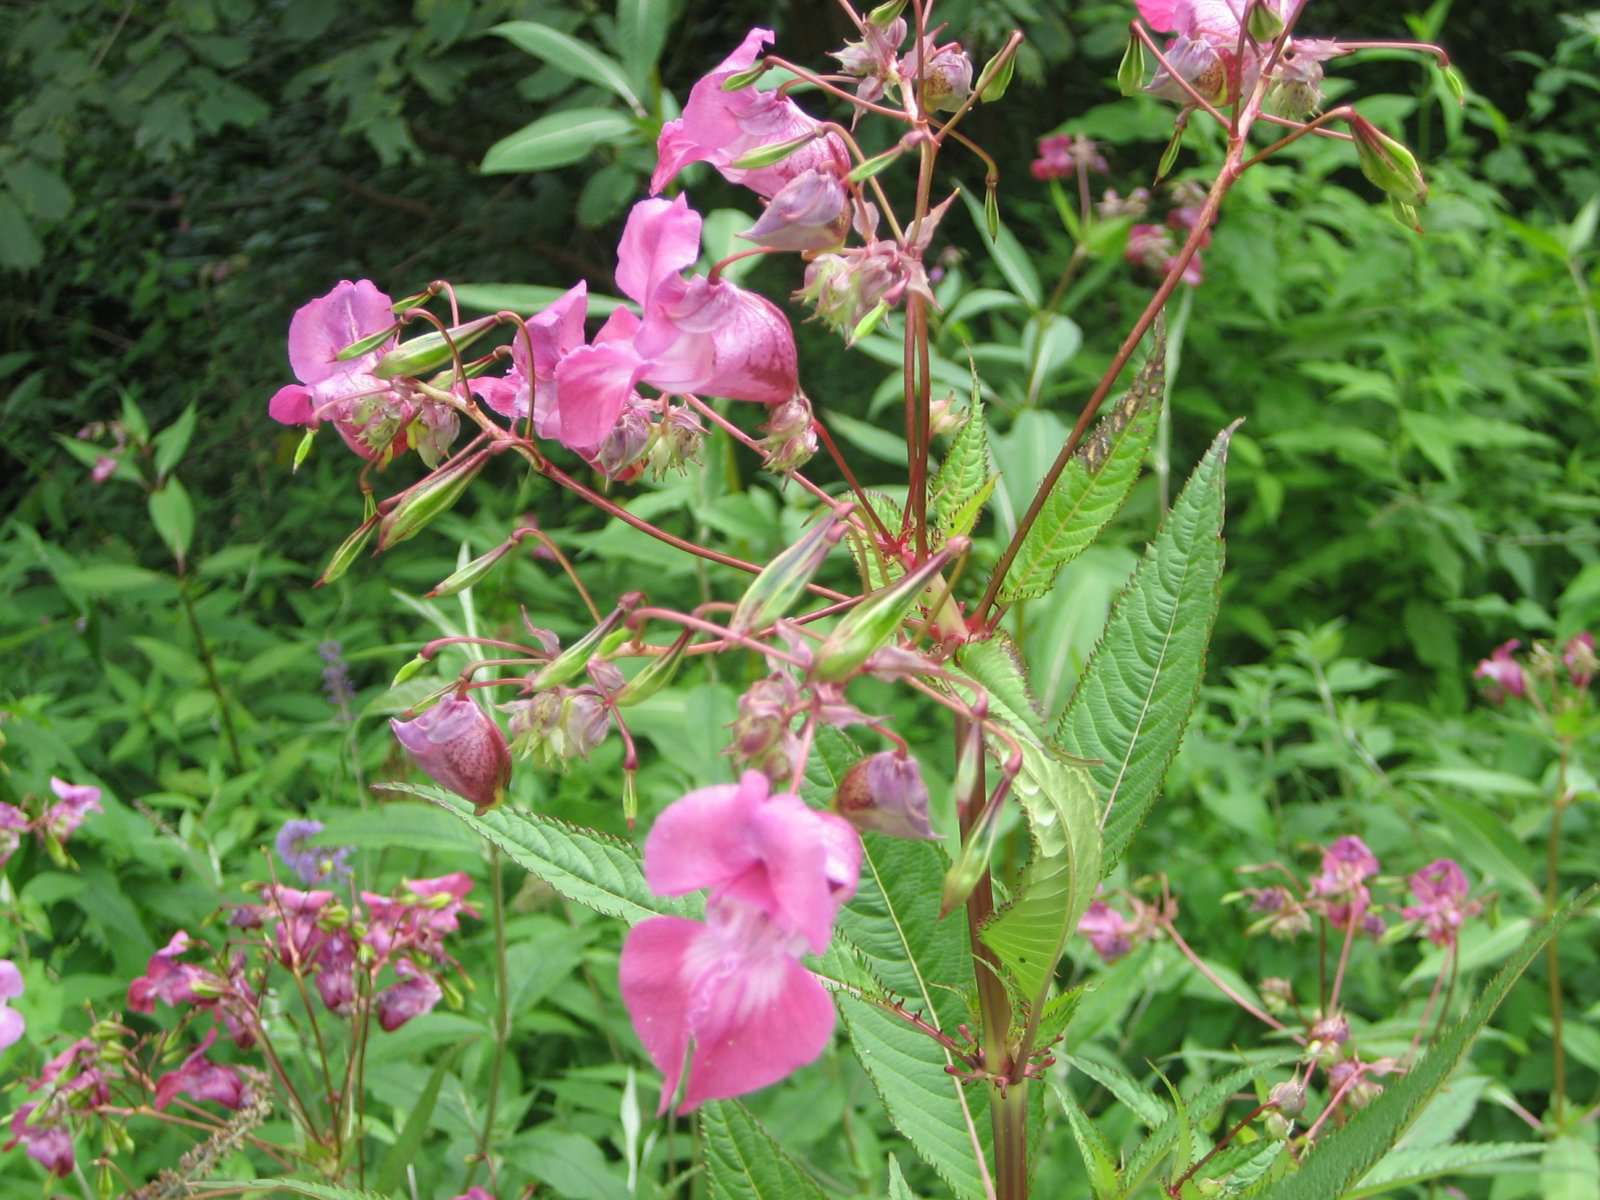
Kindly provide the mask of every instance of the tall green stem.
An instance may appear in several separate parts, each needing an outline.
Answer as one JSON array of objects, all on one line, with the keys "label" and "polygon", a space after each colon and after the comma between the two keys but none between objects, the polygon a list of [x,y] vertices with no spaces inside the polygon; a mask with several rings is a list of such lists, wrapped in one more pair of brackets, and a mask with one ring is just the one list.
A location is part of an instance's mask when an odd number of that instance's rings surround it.
[{"label": "tall green stem", "polygon": [[210,689],[216,698],[234,769],[238,774],[243,772],[242,756],[230,706],[220,683],[213,656],[194,607],[188,579],[180,576],[179,590],[186,616],[200,656]]},{"label": "tall green stem", "polygon": [[[1551,1109],[1554,1127],[1559,1131],[1563,1124],[1565,1112],[1566,1072],[1565,1066],[1563,992],[1560,969],[1559,937],[1551,937],[1547,943],[1546,952],[1550,1007],[1553,1063],[1553,1095]],[[1571,742],[1563,738],[1560,743],[1557,791],[1552,809],[1551,825],[1547,841],[1547,873],[1544,916],[1547,920],[1559,905],[1560,844],[1564,810],[1568,802],[1568,770]]]},{"label": "tall green stem", "polygon": [[[509,1036],[509,980],[502,872],[502,858],[499,848],[491,844],[489,848],[495,945],[496,993],[496,1011],[494,1031],[494,1056],[491,1062],[488,1094],[483,1127],[480,1139],[480,1154],[469,1170],[466,1186],[469,1190],[476,1179],[479,1166],[490,1162],[491,1140],[496,1119],[503,1061]],[[492,1163],[489,1177],[494,1178]]]}]

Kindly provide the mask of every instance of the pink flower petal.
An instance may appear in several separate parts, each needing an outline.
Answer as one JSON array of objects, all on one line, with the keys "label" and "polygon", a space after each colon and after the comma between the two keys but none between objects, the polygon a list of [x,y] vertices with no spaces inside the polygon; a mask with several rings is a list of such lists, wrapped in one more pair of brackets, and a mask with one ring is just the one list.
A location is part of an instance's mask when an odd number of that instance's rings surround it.
[{"label": "pink flower petal", "polygon": [[390,298],[368,280],[351,281],[343,280],[324,296],[304,304],[292,317],[289,335],[289,354],[291,365],[299,382],[310,385],[340,374],[363,370],[375,363],[379,352],[375,350],[354,360],[339,363],[337,356],[345,347],[377,332],[395,321]]},{"label": "pink flower petal", "polygon": [[23,994],[24,986],[20,970],[11,959],[0,959],[0,1001],[10,1000]]},{"label": "pink flower petal", "polygon": [[278,389],[269,402],[269,416],[274,420],[285,425],[306,426],[314,423],[314,405],[311,392],[301,385],[291,384]]},{"label": "pink flower petal", "polygon": [[0,1005],[0,1050],[4,1050],[19,1040],[25,1032],[26,1024],[22,1014],[13,1009]]},{"label": "pink flower petal", "polygon": [[610,341],[603,344],[581,347],[563,359],[556,371],[556,389],[559,423],[557,435],[562,444],[582,454],[595,454],[617,422],[645,371],[645,365],[629,342]]},{"label": "pink flower petal", "polygon": [[680,195],[673,200],[651,199],[637,202],[631,211],[619,245],[615,281],[623,293],[640,304],[647,304],[661,281],[675,276],[695,262],[699,255],[701,217],[688,207],[686,198]]}]

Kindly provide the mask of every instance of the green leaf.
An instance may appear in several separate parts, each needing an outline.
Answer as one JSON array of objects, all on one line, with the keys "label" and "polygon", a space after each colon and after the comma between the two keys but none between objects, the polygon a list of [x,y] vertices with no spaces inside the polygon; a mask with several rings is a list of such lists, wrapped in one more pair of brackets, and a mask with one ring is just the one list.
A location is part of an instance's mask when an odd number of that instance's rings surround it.
[{"label": "green leaf", "polygon": [[191,402],[173,423],[163,429],[152,438],[155,451],[154,464],[158,478],[167,476],[180,462],[190,443],[197,424],[197,408]]},{"label": "green leaf", "polygon": [[29,215],[47,222],[55,222],[66,216],[73,203],[73,193],[60,175],[30,158],[16,158],[3,169],[4,181],[21,206]]},{"label": "green leaf", "polygon": [[476,817],[467,802],[430,784],[378,783],[374,787],[423,797],[455,816],[469,828],[504,851],[515,862],[550,885],[561,895],[603,914],[618,917],[632,924],[655,915],[685,915],[689,908],[683,903],[654,895],[644,879],[638,853],[630,844],[595,831],[581,829],[547,816],[500,807]]},{"label": "green leaf", "polygon": [[673,6],[670,0],[619,0],[616,15],[617,40],[628,68],[641,86],[648,80],[657,63],[665,43]]},{"label": "green leaf", "polygon": [[1145,1085],[1116,1063],[1079,1055],[1071,1055],[1066,1057],[1073,1069],[1089,1077],[1108,1090],[1148,1128],[1157,1129],[1174,1120],[1175,1113]]},{"label": "green leaf", "polygon": [[918,1200],[906,1181],[895,1155],[890,1154],[888,1160],[889,1170],[887,1191],[889,1200]]},{"label": "green leaf", "polygon": [[[567,289],[535,285],[501,283],[455,284],[454,291],[457,299],[463,308],[491,312],[507,310],[522,314],[534,314],[558,300]],[[606,316],[619,307],[628,307],[628,301],[590,291],[587,297],[587,312],[594,316]]]},{"label": "green leaf", "polygon": [[965,190],[960,194],[985,245],[1011,290],[1024,300],[1031,309],[1037,310],[1042,303],[1043,293],[1037,272],[1030,256],[1002,222],[995,219],[995,232],[991,234],[984,205]]},{"label": "green leaf", "polygon": [[[970,955],[964,922],[938,919],[938,899],[948,860],[936,844],[889,838],[870,833],[863,836],[862,874],[856,894],[839,914],[839,937],[823,965],[839,977],[866,972],[874,990],[887,989],[915,1013],[943,1030],[968,1020],[961,991],[971,983]],[[898,1130],[959,1197],[983,1196],[974,1141],[984,1146],[990,1130],[984,1089],[967,1090],[944,1069],[954,1061],[935,1041],[876,1005],[841,991],[835,996],[853,1047]],[[831,797],[840,777],[861,755],[852,742],[835,730],[821,728],[807,774],[808,792],[813,802]]]},{"label": "green leaf", "polygon": [[455,1050],[443,1055],[436,1064],[421,1092],[416,1095],[398,1135],[385,1154],[376,1181],[377,1190],[391,1194],[403,1181],[406,1168],[415,1158],[431,1123],[434,1110],[443,1082],[452,1069],[460,1051],[459,1045]]},{"label": "green leaf", "polygon": [[738,1101],[721,1101],[706,1105],[700,1112],[706,1169],[712,1195],[719,1200],[824,1200],[825,1193],[797,1163],[787,1155],[768,1131]]},{"label": "green leaf", "polygon": [[1554,1138],[1544,1150],[1540,1173],[1540,1193],[1543,1200],[1600,1200],[1600,1159],[1592,1142],[1584,1140],[1576,1131]]},{"label": "green leaf", "polygon": [[1117,1200],[1123,1193],[1113,1152],[1102,1134],[1082,1110],[1070,1090],[1052,1073],[1047,1079],[1066,1115],[1081,1157],[1086,1168],[1092,1191],[1097,1200]]},{"label": "green leaf", "polygon": [[1226,452],[1234,425],[1220,433],[1186,485],[1113,608],[1107,626],[1061,719],[1057,740],[1066,752],[1102,761],[1090,769],[1105,813],[1103,870],[1114,868],[1156,799],[1169,764],[1179,745],[1203,675],[1206,649],[1216,612],[1224,557],[1222,533]]},{"label": "green leaf", "polygon": [[250,1180],[205,1180],[207,1189],[230,1189],[242,1195],[260,1194],[301,1196],[314,1200],[393,1200],[393,1193],[353,1189],[286,1178],[267,1178]]},{"label": "green leaf", "polygon": [[[994,636],[982,641],[969,641],[958,650],[957,661],[962,671],[984,690],[990,715],[1003,721],[1015,731],[1027,733],[1042,746],[1048,741],[1043,718],[1026,676],[1022,657],[1013,640],[1003,631],[997,631]],[[975,697],[969,694],[965,697],[970,703]]]},{"label": "green leaf", "polygon": [[168,576],[132,565],[106,563],[87,567],[62,571],[57,574],[57,581],[66,590],[83,592],[95,595],[112,595],[139,590],[172,587],[172,579]]},{"label": "green leaf", "polygon": [[628,1200],[629,1190],[617,1163],[610,1161],[591,1137],[562,1130],[550,1122],[520,1133],[503,1147],[506,1159],[534,1180],[547,1186],[535,1193],[561,1197],[565,1200]]},{"label": "green leaf", "polygon": [[538,22],[522,20],[506,22],[491,28],[489,32],[504,38],[562,72],[608,89],[621,98],[638,117],[646,117],[646,110],[622,66],[612,58],[584,42]]},{"label": "green leaf", "polygon": [[0,267],[26,271],[40,264],[44,255],[44,247],[19,207],[6,193],[0,191]]},{"label": "green leaf", "polygon": [[967,419],[955,436],[930,488],[930,510],[937,528],[947,536],[952,532],[965,535],[975,522],[976,513],[964,529],[956,528],[958,515],[978,496],[987,494],[995,486],[990,464],[987,428],[982,400],[974,393],[968,412]]},{"label": "green leaf", "polygon": [[[1343,1194],[1342,1200],[1355,1200],[1392,1193],[1400,1189],[1444,1176],[1463,1174],[1477,1174],[1485,1166],[1538,1155],[1546,1149],[1542,1143],[1469,1143],[1396,1151],[1388,1155],[1364,1177],[1357,1187]],[[1544,1195],[1547,1199],[1557,1193],[1547,1190]]]},{"label": "green leaf", "polygon": [[1465,1016],[1437,1041],[1433,1047],[1406,1076],[1388,1085],[1378,1098],[1318,1144],[1299,1171],[1264,1194],[1267,1200],[1336,1200],[1378,1164],[1464,1058],[1473,1041],[1526,968],[1544,946],[1581,909],[1600,896],[1600,885],[1594,885],[1542,923],[1481,993]]},{"label": "green leaf", "polygon": [[1165,384],[1166,334],[1158,328],[1150,355],[1128,391],[1100,420],[1059,476],[1007,575],[999,596],[1006,604],[1048,593],[1060,568],[1083,552],[1118,512],[1132,488],[1154,433]]},{"label": "green leaf", "polygon": [[[864,590],[871,591],[886,587],[904,573],[904,568],[897,557],[885,557],[877,551],[874,531],[870,528],[866,534],[857,532],[853,526],[845,537],[861,577]],[[902,520],[902,508],[897,502],[879,493],[868,491],[864,495],[883,524],[890,531],[899,530]]]},{"label": "green leaf", "polygon": [[[1202,1086],[1186,1098],[1189,1115],[1196,1122],[1207,1125],[1239,1091],[1250,1086],[1270,1071],[1297,1061],[1297,1053],[1279,1051],[1259,1061],[1236,1069]],[[1128,1159],[1124,1173],[1124,1185],[1132,1192],[1178,1143],[1182,1122],[1178,1114],[1162,1107],[1167,1114]],[[1085,1062],[1075,1060],[1074,1066],[1085,1067]],[[1141,1098],[1148,1095],[1140,1088]],[[1151,1103],[1161,1103],[1150,1096]]]},{"label": "green leaf", "polygon": [[1044,748],[1025,739],[1022,743],[1022,769],[1013,786],[1028,821],[1033,851],[1013,899],[984,926],[980,935],[1008,971],[1032,1006],[1043,1005],[1057,963],[1100,881],[1101,844],[1094,787],[1086,768],[1057,762]]},{"label": "green leaf", "polygon": [[163,485],[148,495],[148,510],[152,523],[163,542],[172,553],[181,570],[186,560],[192,541],[195,528],[195,516],[193,506],[186,489],[176,477],[169,477]]},{"label": "green leaf", "polygon": [[586,158],[596,145],[623,141],[634,135],[637,127],[631,118],[614,110],[588,107],[560,111],[540,118],[492,145],[485,155],[481,169],[486,174],[526,172],[537,172],[571,164]]}]

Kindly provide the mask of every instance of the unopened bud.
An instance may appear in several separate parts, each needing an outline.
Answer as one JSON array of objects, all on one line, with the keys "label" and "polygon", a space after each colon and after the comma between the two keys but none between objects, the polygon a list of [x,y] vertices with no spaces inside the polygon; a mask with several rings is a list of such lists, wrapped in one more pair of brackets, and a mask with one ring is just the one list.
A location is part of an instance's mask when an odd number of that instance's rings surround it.
[{"label": "unopened bud", "polygon": [[749,86],[759,80],[770,68],[764,59],[758,59],[752,66],[742,71],[730,75],[721,83],[722,91],[729,92],[737,91]]},{"label": "unopened bud", "polygon": [[294,453],[291,471],[296,473],[299,467],[308,455],[315,439],[317,428],[314,426],[307,429],[298,444]]},{"label": "unopened bud", "polygon": [[400,495],[381,521],[377,548],[380,553],[414,536],[435,519],[453,506],[489,459],[491,450],[481,449],[475,452],[461,455],[434,471]]},{"label": "unopened bud", "polygon": [[1282,1141],[1288,1138],[1293,1128],[1293,1122],[1276,1111],[1270,1111],[1264,1117],[1263,1126],[1269,1138],[1276,1141]]},{"label": "unopened bud", "polygon": [[465,564],[439,583],[425,595],[428,599],[452,596],[473,586],[487,576],[503,557],[515,547],[517,539],[512,537],[489,551]]},{"label": "unopened bud", "polygon": [[619,706],[636,704],[648,699],[669,683],[676,674],[692,635],[692,630],[685,630],[667,651],[652,658],[631,680],[627,681],[614,698]]},{"label": "unopened bud", "polygon": [[948,562],[966,551],[968,539],[954,536],[925,562],[890,585],[871,594],[847,613],[824,640],[816,655],[815,676],[823,682],[838,682],[855,673],[872,653],[893,639],[932,581],[938,577]]},{"label": "unopened bud", "polygon": [[381,379],[417,376],[437,369],[452,362],[456,352],[465,348],[499,323],[499,316],[488,316],[441,331],[435,331],[406,341],[384,355],[372,369],[372,375]]},{"label": "unopened bud", "polygon": [[1004,96],[1014,75],[1016,55],[1014,49],[1007,47],[1000,51],[986,63],[979,75],[975,88],[981,102],[988,103],[1000,100]]},{"label": "unopened bud", "polygon": [[1384,133],[1358,113],[1352,112],[1346,121],[1354,138],[1361,169],[1366,178],[1397,202],[1414,208],[1426,204],[1428,189],[1415,156],[1404,144]]},{"label": "unopened bud", "polygon": [[88,1035],[91,1040],[103,1045],[119,1042],[124,1031],[118,1021],[110,1019],[100,1019],[93,1024]]},{"label": "unopened bud", "polygon": [[1268,1012],[1276,1015],[1287,1011],[1293,1004],[1294,1000],[1292,983],[1288,979],[1280,977],[1268,977],[1261,980],[1259,990]]},{"label": "unopened bud", "polygon": [[1304,1110],[1307,1097],[1305,1086],[1296,1080],[1287,1080],[1276,1085],[1270,1090],[1268,1099],[1277,1111],[1288,1117],[1298,1116]]},{"label": "unopened bud", "polygon": [[1123,97],[1132,97],[1138,95],[1143,89],[1146,70],[1142,43],[1138,37],[1130,36],[1125,52],[1117,73],[1118,88]]},{"label": "unopened bud", "polygon": [[900,15],[906,7],[907,0],[886,0],[870,11],[866,18],[868,22],[880,28],[888,28]]},{"label": "unopened bud", "polygon": [[1247,31],[1251,39],[1263,45],[1272,41],[1281,33],[1284,27],[1284,21],[1274,6],[1266,0],[1255,0],[1249,7],[1246,22]]},{"label": "unopened bud", "polygon": [[685,471],[688,465],[700,461],[705,435],[705,429],[698,416],[688,408],[680,405],[669,409],[665,415],[655,426],[654,439],[648,452],[648,465],[653,478],[662,478],[668,470]]},{"label": "unopened bud", "polygon": [[313,586],[320,587],[336,581],[347,571],[378,526],[379,519],[375,514],[349,535],[332,556]]},{"label": "unopened bud", "polygon": [[596,464],[609,478],[614,478],[640,458],[651,442],[652,433],[647,407],[631,404],[620,416],[601,444],[596,457]]},{"label": "unopened bud", "polygon": [[400,327],[400,322],[395,322],[382,329],[344,347],[335,356],[334,361],[343,362],[358,358],[374,350],[396,335]]},{"label": "unopened bud", "polygon": [[785,183],[773,197],[755,224],[737,236],[745,240],[777,250],[799,252],[828,250],[843,244],[849,227],[848,193],[836,175],[808,168]]},{"label": "unopened bud", "polygon": [[844,523],[840,514],[835,513],[813,525],[800,539],[780,553],[757,575],[741,599],[729,623],[729,630],[741,634],[766,627],[787,614],[803,595],[806,587],[832,549],[844,535]]},{"label": "unopened bud", "polygon": [[817,447],[816,436],[812,428],[813,415],[809,401],[800,393],[792,398],[774,407],[767,423],[763,428],[767,436],[759,443],[759,448],[765,457],[767,469],[780,473],[793,470],[803,465],[815,454]]},{"label": "unopened bud", "polygon": [[904,754],[886,751],[865,758],[849,769],[841,781],[834,802],[835,810],[859,829],[876,831],[890,836],[920,840],[936,840],[938,836],[931,828],[928,816],[928,794],[916,759]]}]

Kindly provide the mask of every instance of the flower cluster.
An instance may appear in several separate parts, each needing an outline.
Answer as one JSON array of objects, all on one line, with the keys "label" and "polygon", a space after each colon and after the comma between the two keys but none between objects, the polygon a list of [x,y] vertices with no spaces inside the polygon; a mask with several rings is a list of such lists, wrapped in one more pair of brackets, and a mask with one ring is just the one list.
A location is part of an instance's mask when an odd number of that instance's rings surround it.
[{"label": "flower cluster", "polygon": [[[1175,205],[1167,214],[1165,226],[1146,223],[1134,224],[1129,232],[1125,255],[1127,261],[1159,275],[1168,273],[1177,262],[1179,241],[1190,236],[1200,221],[1203,197],[1192,183],[1186,181],[1175,184],[1173,191]],[[1181,276],[1182,283],[1197,287],[1203,280],[1202,253],[1209,244],[1211,235],[1208,227],[1200,235],[1199,248],[1186,265]]]},{"label": "flower cluster", "polygon": [[836,1017],[824,986],[800,963],[801,955],[825,951],[838,910],[855,892],[862,855],[857,833],[839,816],[813,810],[792,793],[772,793],[766,775],[748,770],[737,784],[709,787],[687,794],[660,814],[647,839],[643,858],[646,880],[659,895],[678,896],[705,889],[705,921],[667,916],[651,918],[632,928],[621,952],[620,976],[623,999],[648,1053],[664,1077],[660,1110],[671,1108],[692,1049],[679,1110],[764,1087],[815,1059],[828,1044]]},{"label": "flower cluster", "polygon": [[4,867],[18,848],[24,835],[31,831],[55,858],[64,858],[64,846],[89,815],[102,811],[100,788],[92,785],[77,785],[53,776],[49,784],[57,800],[44,806],[36,817],[31,818],[21,809],[8,803],[0,803],[0,867]]},{"label": "flower cluster", "polygon": [[1579,631],[1561,644],[1558,663],[1554,646],[1537,641],[1523,658],[1516,656],[1523,644],[1520,639],[1511,639],[1496,647],[1489,656],[1479,661],[1473,673],[1474,678],[1480,680],[1484,696],[1498,706],[1510,699],[1529,699],[1542,706],[1546,703],[1530,686],[1536,682],[1544,684],[1551,704],[1573,704],[1587,692],[1600,668],[1594,637],[1589,631]]}]

